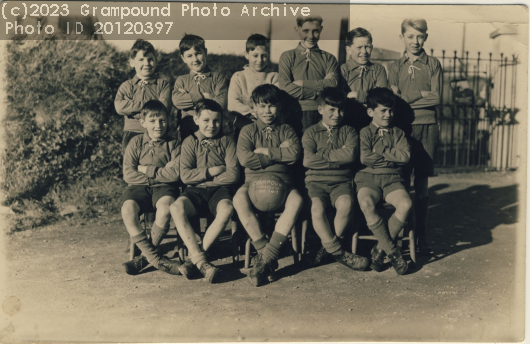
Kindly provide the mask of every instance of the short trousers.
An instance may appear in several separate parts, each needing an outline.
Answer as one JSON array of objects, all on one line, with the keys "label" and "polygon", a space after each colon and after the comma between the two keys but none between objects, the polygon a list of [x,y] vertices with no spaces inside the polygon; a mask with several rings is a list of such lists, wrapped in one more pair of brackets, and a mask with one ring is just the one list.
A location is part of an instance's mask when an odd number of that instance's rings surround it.
[{"label": "short trousers", "polygon": [[332,183],[312,182],[307,182],[306,186],[308,193],[309,198],[313,198],[317,197],[321,199],[327,206],[335,207],[335,203],[338,198],[343,195],[347,195],[351,197],[352,201],[355,199],[353,190],[351,182]]},{"label": "short trousers", "polygon": [[303,111],[302,114],[302,131],[305,132],[305,130],[313,125],[318,123],[321,119],[321,116],[318,110],[309,110],[307,111]]},{"label": "short trousers", "polygon": [[439,142],[439,129],[438,124],[434,124],[424,124],[412,125],[412,131],[409,140],[411,148],[411,155],[410,168],[414,170],[414,175],[425,176],[434,176],[434,161]]},{"label": "short trousers", "polygon": [[389,193],[401,189],[407,190],[406,189],[403,183],[404,181],[403,177],[398,174],[375,174],[362,172],[358,172],[355,177],[355,182],[358,193],[361,188],[369,188],[377,192],[384,201]]},{"label": "short trousers", "polygon": [[162,197],[167,196],[171,196],[176,200],[179,195],[179,187],[172,185],[164,185],[155,187],[151,187],[146,185],[132,185],[127,187],[127,188],[122,196],[122,204],[128,200],[133,200],[139,205],[140,209],[140,213],[152,212],[156,210],[156,204]]},{"label": "short trousers", "polygon": [[130,140],[134,137],[138,135],[141,135],[141,133],[126,131],[123,132],[122,147],[122,152],[124,155],[127,146]]},{"label": "short trousers", "polygon": [[219,202],[226,199],[232,200],[231,192],[229,188],[220,186],[221,187],[209,187],[205,188],[195,187],[186,187],[181,196],[188,198],[199,213],[204,210],[208,209],[212,215],[216,216],[216,209]]}]

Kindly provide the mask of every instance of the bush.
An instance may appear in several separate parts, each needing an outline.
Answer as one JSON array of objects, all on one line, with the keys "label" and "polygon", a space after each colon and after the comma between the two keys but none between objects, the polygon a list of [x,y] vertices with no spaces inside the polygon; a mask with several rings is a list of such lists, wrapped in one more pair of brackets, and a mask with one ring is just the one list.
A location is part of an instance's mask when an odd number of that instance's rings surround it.
[{"label": "bush", "polygon": [[8,200],[19,198],[41,199],[55,183],[68,181],[87,176],[96,177],[110,170],[114,174],[118,170],[121,157],[121,138],[120,127],[123,120],[115,114],[113,102],[117,90],[129,70],[125,56],[102,41],[45,40],[33,42],[29,48],[13,43],[9,44],[6,73],[8,106],[5,121],[6,152],[4,168],[5,181],[4,186]]}]

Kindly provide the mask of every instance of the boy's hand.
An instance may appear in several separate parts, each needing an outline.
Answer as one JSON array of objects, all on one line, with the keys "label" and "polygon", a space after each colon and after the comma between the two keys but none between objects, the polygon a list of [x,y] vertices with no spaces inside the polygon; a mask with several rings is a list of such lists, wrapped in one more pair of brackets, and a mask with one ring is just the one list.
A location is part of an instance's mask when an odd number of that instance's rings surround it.
[{"label": "boy's hand", "polygon": [[347,94],[347,98],[357,98],[357,93],[356,91],[352,91]]},{"label": "boy's hand", "polygon": [[292,82],[294,83],[292,84],[294,84],[300,87],[303,87],[303,80],[296,80]]},{"label": "boy's hand", "polygon": [[145,165],[138,165],[138,172],[140,172],[146,174],[147,170],[147,166]]},{"label": "boy's hand", "polygon": [[331,79],[335,77],[335,73],[333,72],[331,72],[327,74],[324,78],[324,79],[328,80],[326,79]]},{"label": "boy's hand", "polygon": [[395,95],[398,95],[399,97],[400,93],[400,92],[397,86],[393,85],[390,86]]},{"label": "boy's hand", "polygon": [[290,140],[285,140],[287,141],[282,142],[279,147],[282,148],[286,148],[290,147]]},{"label": "boy's hand", "polygon": [[424,98],[428,96],[430,92],[431,91],[420,91],[422,98]]},{"label": "boy's hand", "polygon": [[214,177],[223,173],[226,171],[226,166],[222,165],[220,166],[215,166],[208,169],[209,174],[213,177]]},{"label": "boy's hand", "polygon": [[267,148],[258,148],[254,150],[254,153],[259,154],[267,155],[268,157],[269,149]]},{"label": "boy's hand", "polygon": [[179,93],[187,93],[184,89],[180,88],[177,89]]},{"label": "boy's hand", "polygon": [[203,94],[202,92],[203,97],[207,99],[213,99],[213,98],[210,93],[208,93],[204,92]]}]

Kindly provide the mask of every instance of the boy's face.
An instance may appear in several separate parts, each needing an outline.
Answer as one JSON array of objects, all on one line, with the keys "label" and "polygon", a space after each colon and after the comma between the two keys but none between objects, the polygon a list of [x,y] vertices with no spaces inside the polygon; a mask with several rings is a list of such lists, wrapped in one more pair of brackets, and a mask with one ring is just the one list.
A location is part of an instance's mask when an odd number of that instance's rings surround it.
[{"label": "boy's face", "polygon": [[193,47],[192,48],[184,52],[181,56],[186,65],[193,71],[197,72],[201,72],[206,68],[207,56],[207,51],[197,50]]},{"label": "boy's face", "polygon": [[256,46],[256,48],[248,52],[245,52],[245,57],[249,62],[249,67],[253,70],[257,72],[261,72],[268,66],[269,58],[269,52],[265,46]]},{"label": "boy's face", "polygon": [[369,37],[355,37],[351,46],[346,46],[347,56],[352,59],[360,65],[364,65],[368,63],[370,59],[371,54],[373,47],[372,43]]},{"label": "boy's face", "polygon": [[390,126],[393,116],[393,109],[380,104],[379,103],[377,107],[373,109],[369,108],[367,110],[368,116],[372,117],[372,121],[376,126],[381,127],[386,127]]},{"label": "boy's face", "polygon": [[315,47],[318,42],[323,28],[318,21],[305,21],[301,27],[297,26],[295,30],[298,34],[300,38],[302,45],[309,49]]},{"label": "boy's face", "polygon": [[219,132],[221,128],[222,115],[221,113],[205,109],[195,116],[194,117],[195,122],[198,126],[201,134],[208,138],[212,138],[216,136]]},{"label": "boy's face", "polygon": [[144,79],[150,76],[156,71],[157,63],[156,57],[151,52],[146,54],[144,50],[139,50],[134,59],[129,59],[130,66],[134,68],[136,73],[140,79]]},{"label": "boy's face", "polygon": [[427,39],[428,35],[421,32],[415,29],[408,25],[404,34],[400,35],[400,38],[404,44],[407,52],[414,55],[417,55],[421,54],[424,44]]},{"label": "boy's face", "polygon": [[147,130],[148,134],[151,139],[156,140],[160,139],[165,133],[167,129],[167,114],[163,113],[149,113],[145,115],[145,119],[140,119],[140,124]]},{"label": "boy's face", "polygon": [[277,106],[273,104],[268,104],[260,102],[260,103],[254,105],[255,109],[258,119],[264,123],[264,124],[269,125],[273,124],[276,120],[278,116],[277,111]]},{"label": "boy's face", "polygon": [[319,113],[322,115],[322,119],[323,123],[329,127],[335,127],[339,125],[342,121],[343,120],[344,112],[340,109],[331,105],[327,104],[323,105],[319,105],[318,108]]}]

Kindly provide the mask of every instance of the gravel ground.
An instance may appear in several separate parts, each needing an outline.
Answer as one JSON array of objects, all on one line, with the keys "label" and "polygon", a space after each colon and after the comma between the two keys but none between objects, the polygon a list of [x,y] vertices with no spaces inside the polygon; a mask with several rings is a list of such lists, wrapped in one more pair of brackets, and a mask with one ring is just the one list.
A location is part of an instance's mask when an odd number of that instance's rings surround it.
[{"label": "gravel ground", "polygon": [[[292,257],[286,256],[280,260],[279,281],[257,288],[251,285],[244,269],[234,268],[228,255],[228,243],[221,242],[212,255],[220,259],[213,262],[223,270],[219,283],[209,284],[200,279],[189,281],[151,269],[138,276],[125,275],[120,265],[128,258],[124,251],[127,239],[120,217],[101,218],[97,223],[78,227],[52,226],[15,234],[5,238],[1,251],[2,285],[0,292],[0,342],[74,341],[104,342],[347,341],[458,341],[487,342],[520,341],[524,339],[525,228],[517,224],[518,208],[526,209],[524,199],[518,201],[518,181],[515,173],[473,173],[469,174],[445,174],[432,178],[429,226],[431,231],[430,242],[436,253],[431,257],[420,256],[417,266],[405,276],[397,276],[392,268],[380,273],[371,271],[354,272],[334,262],[307,270],[294,266]],[[361,253],[369,249],[361,247]]]}]

